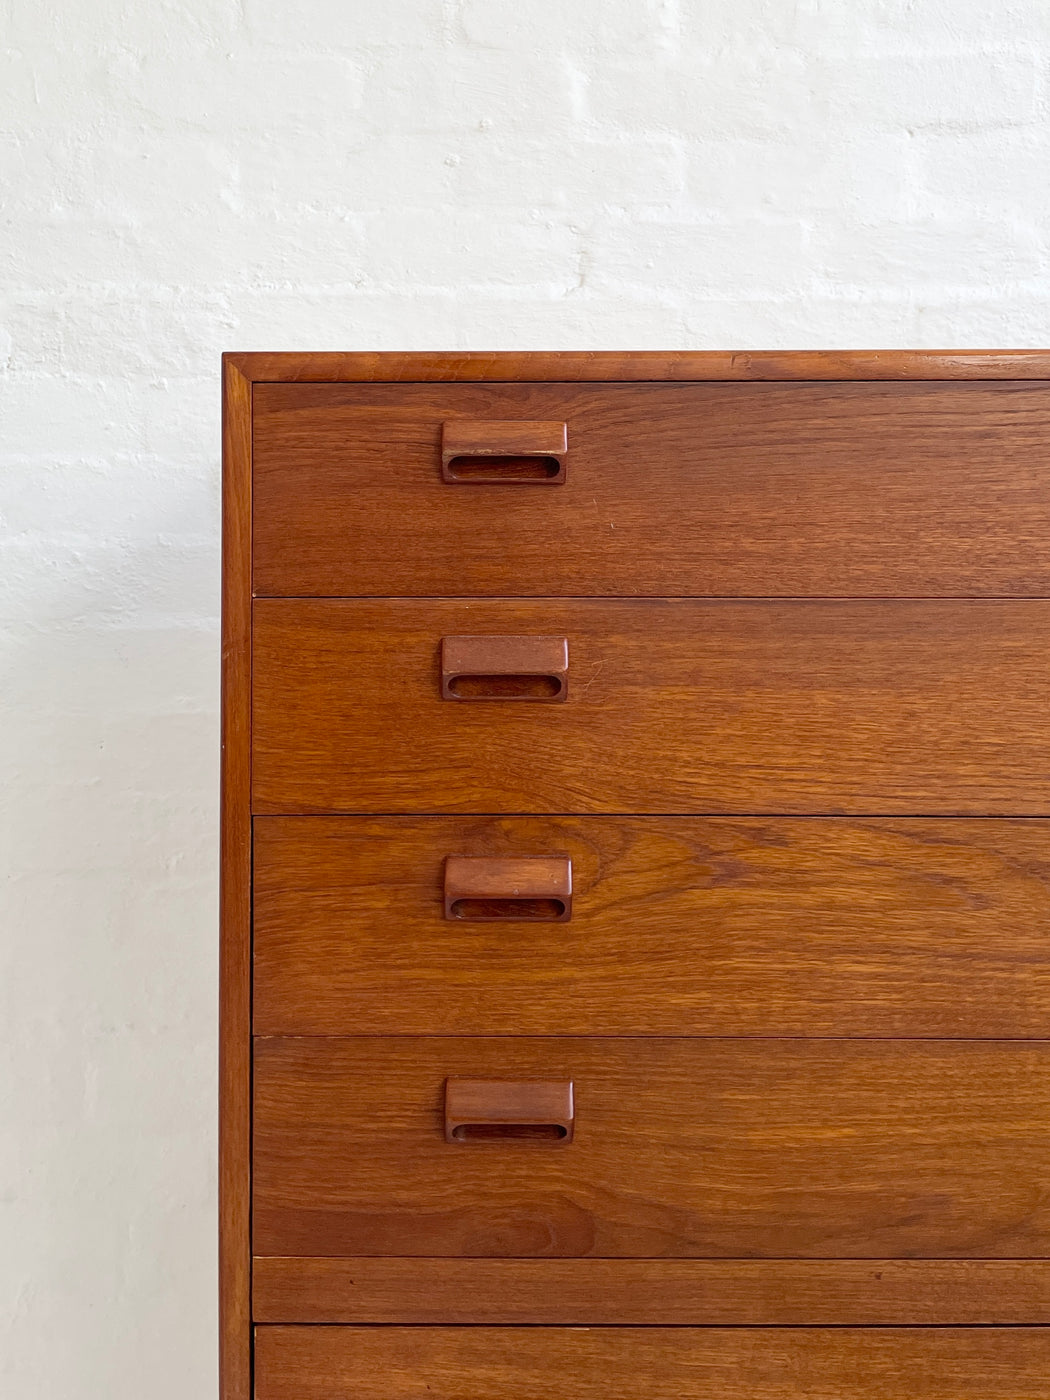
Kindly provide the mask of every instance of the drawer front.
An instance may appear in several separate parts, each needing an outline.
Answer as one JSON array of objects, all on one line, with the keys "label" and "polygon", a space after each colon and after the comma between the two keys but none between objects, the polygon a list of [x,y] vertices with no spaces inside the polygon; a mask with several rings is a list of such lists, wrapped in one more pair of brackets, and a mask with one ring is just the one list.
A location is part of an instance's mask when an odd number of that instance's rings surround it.
[{"label": "drawer front", "polygon": [[817,1326],[969,1326],[1050,1324],[1050,1260],[901,1260],[498,1259],[255,1256],[252,1270],[253,1316],[258,1323],[464,1325]]},{"label": "drawer front", "polygon": [[[1038,815],[1048,812],[1050,601],[749,602],[553,600],[538,602],[392,599],[340,601],[259,600],[255,605],[253,669],[253,787],[256,812],[437,812],[784,813]],[[449,636],[535,638],[567,642],[567,691],[556,676],[511,677],[557,703],[520,703],[520,694],[505,695],[506,677],[471,677],[499,698],[443,699],[442,641]]]},{"label": "drawer front", "polygon": [[[373,594],[863,596],[1042,594],[1050,593],[1050,488],[1043,465],[1050,428],[1050,387],[1027,382],[368,385],[257,383],[253,397],[254,581],[259,594],[332,596]],[[565,481],[502,484],[446,481],[442,476],[442,424],[449,422],[494,449],[507,439],[504,430],[484,427],[514,420],[567,426]]]},{"label": "drawer front", "polygon": [[[254,830],[254,1019],[261,1034],[767,1035],[1016,1037],[1045,1034],[1050,1022],[1050,824],[1044,820],[514,817],[257,817]],[[555,902],[514,899],[522,860],[563,857],[571,866],[571,918],[561,920]],[[444,902],[449,857],[464,858],[495,886],[492,900]]]},{"label": "drawer front", "polygon": [[[253,1248],[260,1255],[678,1258],[1040,1258],[1050,1246],[1050,1203],[1045,1188],[1050,1149],[1050,1042],[840,1040],[355,1038],[263,1038],[256,1041]],[[514,1081],[509,1091],[572,1085],[575,1115],[571,1140],[522,1136],[487,1109],[476,1116],[493,1127],[487,1135],[446,1141],[445,1098],[449,1081],[472,1081],[498,1102],[491,1081]]]},{"label": "drawer front", "polygon": [[551,1395],[571,1400],[714,1400],[941,1400],[1045,1400],[1050,1369],[1050,1328],[851,1329],[535,1328],[446,1328],[260,1327],[256,1343],[256,1400],[332,1400],[335,1395],[367,1400],[534,1400]]}]

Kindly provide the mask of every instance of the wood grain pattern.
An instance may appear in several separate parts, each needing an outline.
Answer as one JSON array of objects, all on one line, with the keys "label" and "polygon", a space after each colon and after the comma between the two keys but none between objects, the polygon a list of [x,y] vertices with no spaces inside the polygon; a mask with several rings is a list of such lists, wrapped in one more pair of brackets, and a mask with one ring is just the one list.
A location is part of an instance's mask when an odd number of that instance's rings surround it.
[{"label": "wood grain pattern", "polygon": [[441,645],[441,694],[443,699],[473,703],[484,700],[525,702],[563,702],[567,697],[568,648],[566,638],[549,636],[469,636],[444,636]]},{"label": "wood grain pattern", "polygon": [[[973,383],[707,384],[259,385],[255,403],[255,590],[263,595],[496,595],[977,596],[1050,594],[1050,487],[1042,464],[1050,428],[1050,386],[1042,382]],[[520,484],[454,487],[442,480],[441,422],[458,417],[565,419],[569,425],[571,470],[557,490],[524,489]]]},{"label": "wood grain pattern", "polygon": [[[1050,1253],[1050,1200],[1044,1187],[1050,1142],[1050,1042],[634,1039],[414,1039],[409,1038],[257,1039],[253,1223],[256,1254],[520,1257],[1029,1258]],[[446,1077],[573,1080],[576,1133],[572,1144],[511,1141],[446,1144],[443,1110]]]},{"label": "wood grain pattern", "polygon": [[[703,602],[684,600],[398,600],[256,601],[254,609],[254,803],[256,812],[517,812],[1045,815],[1049,811],[1050,601]],[[569,638],[569,697],[564,704],[457,703],[441,700],[438,653],[443,635],[554,633]]]},{"label": "wood grain pattern", "polygon": [[[1050,494],[1042,464],[1050,425],[1050,351],[762,353],[229,355],[225,357],[221,1113],[221,1394],[224,1400],[538,1400],[710,1400],[1045,1400],[1050,1369],[1050,1074],[1046,1034],[1050,735],[1045,657],[1050,625]],[[440,700],[442,636],[567,636],[569,699],[560,705]],[[452,853],[501,860],[570,856],[575,900],[571,922],[475,923],[442,918],[444,858]],[[574,1141],[444,1141],[447,1081],[470,1085],[497,1117],[538,1085],[573,1084]],[[567,479],[537,490],[552,463],[478,461],[494,443],[468,439],[463,481],[442,481],[442,429],[482,421],[568,424]],[[251,801],[256,808],[257,914],[254,1216],[251,1212]],[[253,1382],[249,1289],[255,1308],[261,1327]],[[249,636],[251,571],[260,600]]]},{"label": "wood grain pattern", "polygon": [[570,921],[572,912],[572,862],[568,855],[518,855],[496,856],[462,855],[449,853],[443,861],[443,919],[482,922],[498,921],[518,923],[538,920]]},{"label": "wood grain pattern", "polygon": [[933,1326],[1050,1324],[1050,1262],[979,1260],[774,1260],[426,1259],[262,1257],[254,1259],[254,1317],[259,1323],[369,1323],[373,1324],[576,1325]]},{"label": "wood grain pattern", "polygon": [[558,422],[456,418],[442,423],[440,456],[443,480],[475,484],[559,484],[565,480],[565,458],[567,454],[567,424]]},{"label": "wood grain pattern", "polygon": [[[261,1034],[644,1034],[1012,1037],[1045,1035],[1050,1018],[1050,822],[1033,820],[513,817],[269,817],[255,821],[255,1029]],[[539,858],[554,851],[571,857],[574,892],[571,923],[509,920],[495,924],[448,920],[443,911],[444,856]]]},{"label": "wood grain pattern", "polygon": [[219,1197],[220,1400],[250,1400],[252,1389],[250,1303],[251,980],[250,652],[250,440],[251,384],[231,361],[225,361],[223,385],[222,666],[220,880]]},{"label": "wood grain pattern", "polygon": [[513,1081],[504,1077],[484,1079],[449,1077],[444,1086],[444,1129],[446,1142],[452,1143],[478,1141],[477,1129],[482,1129],[485,1141],[526,1137],[537,1140],[572,1142],[575,1114],[572,1080],[533,1079]]},{"label": "wood grain pattern", "polygon": [[230,352],[228,359],[251,381],[305,382],[520,381],[681,381],[1005,379],[1050,379],[1050,351],[1036,349],[930,350],[508,352]]},{"label": "wood grain pattern", "polygon": [[735,1400],[961,1400],[1045,1400],[1050,1372],[1050,1329],[706,1329],[390,1328],[258,1328],[258,1400],[332,1400],[335,1395],[364,1400],[526,1400],[557,1396],[561,1400]]}]

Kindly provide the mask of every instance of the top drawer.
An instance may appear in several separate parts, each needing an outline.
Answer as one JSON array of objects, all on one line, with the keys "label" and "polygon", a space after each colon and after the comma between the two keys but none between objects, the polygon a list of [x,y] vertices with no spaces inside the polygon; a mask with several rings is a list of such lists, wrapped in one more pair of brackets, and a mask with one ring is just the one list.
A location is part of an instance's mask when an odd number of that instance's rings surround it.
[{"label": "top drawer", "polygon": [[[1045,595],[1050,592],[1050,477],[1045,468],[1050,425],[1050,384],[1028,381],[919,382],[330,384],[256,383],[253,392],[253,564],[255,593],[266,596],[414,595],[939,596]],[[567,426],[564,480],[501,481],[442,478],[442,424],[468,423],[483,448],[487,424],[520,420]]]}]

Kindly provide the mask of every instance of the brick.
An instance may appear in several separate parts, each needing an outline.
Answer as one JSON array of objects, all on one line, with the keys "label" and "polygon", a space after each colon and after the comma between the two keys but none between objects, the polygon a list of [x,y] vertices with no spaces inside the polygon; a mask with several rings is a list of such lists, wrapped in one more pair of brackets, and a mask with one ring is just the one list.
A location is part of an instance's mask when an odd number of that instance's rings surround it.
[{"label": "brick", "polygon": [[438,288],[454,280],[462,286],[491,284],[553,286],[572,286],[578,275],[578,239],[564,223],[538,218],[503,220],[496,211],[479,208],[468,212],[456,210],[418,211],[415,223],[411,211],[397,211],[397,215],[377,215],[369,218],[360,270],[362,284],[373,288],[387,285],[395,290],[408,284]]},{"label": "brick", "polygon": [[838,345],[860,349],[918,345],[918,314],[911,296],[877,298],[869,292],[859,297],[814,290],[790,295],[755,297],[742,306],[739,299],[708,300],[691,297],[685,311],[689,346],[702,349],[824,349]]},{"label": "brick", "polygon": [[747,219],[756,215],[793,216],[804,219],[870,214],[873,219],[903,217],[915,213],[920,202],[923,178],[915,140],[906,133],[861,133],[848,129],[829,133],[819,142],[810,143],[787,139],[787,132],[765,140],[755,138],[713,139],[688,144],[686,160],[688,204],[694,210],[709,210],[712,217]]},{"label": "brick", "polygon": [[622,51],[636,51],[640,45],[669,43],[678,30],[679,0],[636,0],[630,5],[609,4],[607,0],[576,0],[568,6],[561,0],[531,0],[531,4],[515,0],[463,0],[458,17],[467,42],[513,52],[603,48]]},{"label": "brick", "polygon": [[589,286],[610,296],[630,286],[637,295],[644,287],[653,296],[655,305],[673,306],[684,295],[752,295],[759,289],[771,294],[801,284],[808,275],[804,230],[798,222],[769,220],[742,225],[731,221],[686,223],[654,222],[643,225],[626,222],[611,222],[594,232],[587,260]]},{"label": "brick", "polygon": [[184,46],[227,42],[243,25],[236,0],[193,0],[192,6],[181,0],[153,0],[146,6],[131,0],[92,0],[88,5],[71,0],[58,0],[41,6],[36,0],[4,0],[8,11],[7,34],[11,46],[57,50],[83,57],[108,49],[169,50]]},{"label": "brick", "polygon": [[[553,142],[563,142],[571,134],[577,114],[572,83],[573,68],[569,60],[533,53],[492,53],[464,47],[450,48],[436,56],[432,49],[407,47],[395,53],[383,53],[368,68],[362,103],[363,115],[372,134],[399,132],[404,142],[424,141],[429,149],[453,135],[478,130],[514,131]],[[513,203],[513,182],[509,171],[506,191]]]},{"label": "brick", "polygon": [[1045,276],[1008,291],[997,289],[980,292],[975,296],[969,288],[960,289],[954,295],[942,293],[923,297],[917,307],[918,345],[939,346],[956,343],[960,326],[966,326],[967,343],[977,346],[1005,346],[1021,348],[1045,348],[1050,342],[1050,297]]},{"label": "brick", "polygon": [[287,222],[293,213],[304,220],[312,210],[343,214],[350,218],[379,210],[423,205],[440,207],[454,198],[456,181],[454,153],[459,141],[407,143],[399,137],[377,132],[361,121],[350,125],[338,139],[317,140],[316,131],[270,133],[238,144],[235,163],[237,171],[230,184],[240,208]]},{"label": "brick", "polygon": [[814,247],[824,278],[860,287],[878,285],[894,288],[908,286],[929,289],[957,286],[982,291],[990,283],[1004,286],[1022,279],[1045,278],[1049,260],[1044,235],[1038,226],[1019,221],[969,218],[932,217],[912,222],[828,226],[814,233]]},{"label": "brick", "polygon": [[1030,50],[985,53],[874,54],[860,60],[850,55],[822,60],[816,82],[826,105],[829,122],[868,125],[884,129],[925,129],[950,126],[962,131],[1032,122],[1038,114],[1041,85],[1041,58]]},{"label": "brick", "polygon": [[994,5],[982,0],[881,0],[863,8],[863,36],[868,41],[894,47],[899,51],[907,47],[984,46],[999,47],[1005,40],[1014,43],[1027,39],[1045,40],[1050,33],[1050,10],[1044,5],[1023,0],[998,0]]},{"label": "brick", "polygon": [[144,445],[144,413],[141,403],[141,386],[128,380],[111,381],[88,376],[7,374],[0,378],[0,418],[4,422],[3,451],[25,458],[36,455],[46,462],[62,458],[95,463],[102,471],[119,450],[135,451]]},{"label": "brick", "polygon": [[735,52],[770,46],[823,48],[845,35],[853,36],[863,31],[865,9],[871,7],[871,0],[859,0],[847,7],[836,0],[791,0],[703,0],[702,4],[683,4],[680,29],[683,42],[710,53],[730,48]]},{"label": "brick", "polygon": [[355,0],[301,0],[295,5],[277,3],[273,0],[243,0],[248,34],[258,43],[276,45],[283,50],[306,47],[327,51],[385,45],[401,48],[406,45],[424,45],[443,39],[446,25],[446,8],[441,0],[383,0],[379,3],[359,3]]},{"label": "brick", "polygon": [[593,290],[585,259],[577,285],[565,291],[553,289],[545,295],[533,290],[507,289],[503,294],[480,288],[466,304],[459,299],[452,308],[446,342],[458,346],[499,350],[664,349],[687,348],[690,344],[684,325],[681,306],[660,305],[646,288],[635,294],[623,287],[614,299],[602,294],[601,288]]},{"label": "brick", "polygon": [[1000,216],[1034,217],[1045,226],[1050,218],[1050,133],[1043,127],[963,133],[934,131],[926,133],[916,142],[915,157],[931,210],[955,216],[980,215],[992,209]]},{"label": "brick", "polygon": [[516,198],[526,208],[554,208],[576,218],[583,207],[671,206],[684,196],[685,164],[681,143],[669,138],[639,138],[629,135],[616,139],[603,139],[580,135],[557,147],[533,140],[499,140],[491,133],[478,133],[460,142],[451,173],[452,190],[464,205],[495,203],[503,194],[511,178]]},{"label": "brick", "polygon": [[1044,40],[1050,32],[1050,10],[1031,0],[1003,0],[993,5],[984,0],[855,0],[855,4],[834,0],[705,0],[681,5],[680,31],[682,42],[712,49],[747,46],[770,42],[819,54],[849,55],[857,62],[877,52],[916,53],[930,48],[962,51],[1026,39]]},{"label": "brick", "polygon": [[163,375],[182,380],[188,366],[210,344],[219,354],[235,321],[229,310],[228,297],[218,293],[184,292],[174,288],[140,289],[136,295],[127,288],[110,286],[69,289],[56,308],[54,295],[41,291],[9,295],[4,318],[11,341],[9,352],[10,368],[23,372],[75,374],[89,360],[99,373],[118,379],[130,375]]},{"label": "brick", "polygon": [[315,141],[322,141],[361,106],[364,81],[363,64],[351,57],[337,53],[259,53],[241,44],[229,50],[215,48],[181,56],[154,51],[129,63],[125,83],[126,95],[145,113],[165,123],[184,123],[190,128],[211,133],[246,130],[256,133],[308,130]]},{"label": "brick", "polygon": [[297,286],[280,288],[255,288],[237,297],[237,326],[230,336],[238,348],[300,348],[308,346],[321,350],[371,349],[380,350],[457,348],[455,338],[460,299],[454,289],[425,290],[411,285],[400,290],[345,286],[326,288]]},{"label": "brick", "polygon": [[638,64],[622,59],[592,64],[583,100],[588,118],[599,125],[638,132],[668,132],[686,137],[764,136],[811,127],[811,139],[818,139],[823,129],[824,103],[816,81],[817,67],[807,55],[768,43],[729,51],[694,48],[646,65],[640,73]]}]

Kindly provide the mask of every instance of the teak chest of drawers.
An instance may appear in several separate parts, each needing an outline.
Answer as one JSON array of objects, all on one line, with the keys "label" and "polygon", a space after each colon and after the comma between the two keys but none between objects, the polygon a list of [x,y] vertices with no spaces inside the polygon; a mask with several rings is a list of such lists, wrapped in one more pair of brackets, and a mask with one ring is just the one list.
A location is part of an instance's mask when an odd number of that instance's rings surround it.
[{"label": "teak chest of drawers", "polygon": [[845,354],[227,355],[225,363],[221,1216],[222,1400],[790,1400],[1047,1400],[1050,1365],[1050,352]]}]

